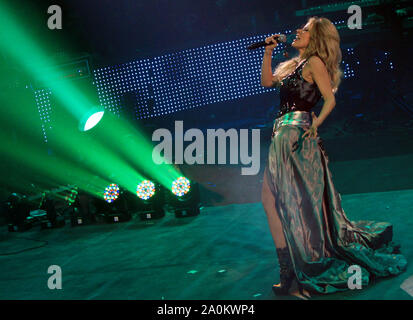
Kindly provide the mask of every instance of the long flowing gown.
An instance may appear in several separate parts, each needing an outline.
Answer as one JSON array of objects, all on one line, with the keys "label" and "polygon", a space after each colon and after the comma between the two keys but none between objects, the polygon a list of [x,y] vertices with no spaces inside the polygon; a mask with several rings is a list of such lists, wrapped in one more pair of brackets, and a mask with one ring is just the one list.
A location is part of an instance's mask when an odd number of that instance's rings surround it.
[{"label": "long flowing gown", "polygon": [[[275,126],[272,141],[269,149],[268,162],[265,172],[283,228],[283,232],[290,254],[297,279],[305,289],[321,293],[330,293],[348,289],[349,267],[355,265],[360,266],[363,286],[368,284],[372,276],[385,277],[398,274],[406,269],[407,262],[403,255],[398,253],[399,246],[392,242],[393,230],[392,225],[387,222],[363,221],[352,222],[348,219],[341,205],[341,197],[335,188],[328,164],[329,160],[320,137],[305,140],[301,137],[309,125],[285,121],[280,125]],[[287,115],[305,115],[309,119],[309,111],[321,96],[316,85],[305,81],[301,73],[304,62],[295,71],[283,80],[280,91],[282,106],[277,118],[282,120]]]}]

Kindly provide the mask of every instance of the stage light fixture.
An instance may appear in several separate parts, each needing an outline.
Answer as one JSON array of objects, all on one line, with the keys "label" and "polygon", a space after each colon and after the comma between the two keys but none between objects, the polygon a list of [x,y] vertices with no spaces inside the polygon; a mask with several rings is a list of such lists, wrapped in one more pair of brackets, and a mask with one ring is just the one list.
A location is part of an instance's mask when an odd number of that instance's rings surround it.
[{"label": "stage light fixture", "polygon": [[154,196],[156,190],[155,185],[152,181],[148,180],[145,180],[138,184],[136,193],[139,198],[143,200],[147,200]]},{"label": "stage light fixture", "polygon": [[84,115],[79,124],[79,127],[80,131],[87,131],[93,128],[99,123],[102,118],[104,114],[104,109],[103,111],[101,107],[96,107],[91,109]]},{"label": "stage light fixture", "polygon": [[32,226],[27,219],[30,214],[30,206],[27,197],[23,195],[16,193],[12,193],[8,198],[6,204],[6,221],[8,224],[8,232],[19,231],[25,231],[31,228]]},{"label": "stage light fixture", "polygon": [[147,220],[158,219],[164,217],[165,213],[163,208],[164,204],[164,194],[162,186],[158,183],[148,180],[144,180],[137,185],[137,190],[136,192],[138,200],[136,203],[136,209],[139,216],[141,220]]},{"label": "stage light fixture", "polygon": [[84,131],[86,131],[92,128],[100,121],[104,114],[104,111],[99,111],[101,112],[97,112],[91,115],[86,122],[84,127]]},{"label": "stage light fixture", "polygon": [[118,199],[119,195],[119,186],[116,184],[112,183],[107,187],[105,189],[104,196],[103,194],[104,199],[107,203],[111,203],[117,199]]},{"label": "stage light fixture", "polygon": [[168,204],[169,208],[173,211],[176,217],[181,218],[179,217],[194,216],[200,214],[200,195],[199,186],[197,182],[192,182],[184,176],[178,178],[172,182],[171,191],[169,195],[169,199]]},{"label": "stage light fixture", "polygon": [[190,191],[190,187],[191,187],[190,181],[186,178],[182,176],[172,182],[172,187],[171,189],[173,194],[179,197],[182,197]]},{"label": "stage light fixture", "polygon": [[76,186],[72,186],[68,193],[67,195],[66,193],[65,200],[66,200],[68,205],[71,206],[74,202],[75,204],[76,199],[78,195],[78,187]]},{"label": "stage light fixture", "polygon": [[98,199],[95,204],[97,212],[103,215],[107,223],[114,223],[128,221],[132,218],[126,201],[125,192],[118,184],[112,183],[106,187],[103,193],[103,198]]},{"label": "stage light fixture", "polygon": [[[42,198],[41,202],[40,209],[46,211],[46,216],[41,218],[41,229],[45,229],[63,227],[65,223],[64,215],[58,211],[62,211],[62,208],[57,209],[58,205],[57,202],[58,202],[56,194],[52,192],[48,191],[48,192],[42,194]],[[69,206],[71,205],[71,202],[65,197],[66,204]]]}]

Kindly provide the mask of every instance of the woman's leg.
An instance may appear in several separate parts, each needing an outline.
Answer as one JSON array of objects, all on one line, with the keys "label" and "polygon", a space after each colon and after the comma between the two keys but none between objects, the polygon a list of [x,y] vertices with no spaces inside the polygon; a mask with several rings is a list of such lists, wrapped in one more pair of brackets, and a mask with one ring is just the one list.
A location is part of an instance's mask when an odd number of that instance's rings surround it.
[{"label": "woman's leg", "polygon": [[[279,217],[279,214],[276,209],[275,203],[275,199],[271,191],[267,178],[267,173],[264,171],[264,175],[262,191],[262,201],[264,209],[266,213],[271,233],[276,247],[277,253],[279,253],[279,250],[286,250],[286,243],[284,235],[281,221]],[[298,297],[302,299],[307,299],[301,295],[298,290],[297,283],[294,283],[292,287],[289,291],[290,294]],[[311,297],[307,290],[303,290],[303,292],[307,297]],[[280,285],[275,285],[280,287],[283,281],[281,281]],[[280,266],[281,268],[281,263],[279,260]],[[280,254],[279,257],[280,260]]]},{"label": "woman's leg", "polygon": [[270,229],[276,248],[285,248],[286,244],[283,231],[281,222],[275,204],[275,199],[272,193],[267,180],[267,175],[265,171],[264,178],[262,190],[262,203],[267,216],[268,221]]}]

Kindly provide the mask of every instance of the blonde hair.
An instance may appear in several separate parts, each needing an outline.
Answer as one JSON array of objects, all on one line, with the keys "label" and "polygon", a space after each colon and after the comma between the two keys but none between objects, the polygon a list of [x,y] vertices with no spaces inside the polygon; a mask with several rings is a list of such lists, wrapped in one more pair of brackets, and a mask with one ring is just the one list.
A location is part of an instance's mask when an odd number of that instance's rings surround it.
[{"label": "blonde hair", "polygon": [[296,57],[279,64],[274,72],[274,76],[281,80],[295,70],[300,61],[310,58],[312,56],[317,56],[324,62],[332,83],[333,92],[336,92],[341,81],[342,73],[340,66],[342,55],[340,47],[340,37],[336,28],[332,22],[329,19],[320,17],[311,17],[308,21],[311,26],[309,30],[310,34],[309,44],[303,53],[300,60],[300,57]]}]

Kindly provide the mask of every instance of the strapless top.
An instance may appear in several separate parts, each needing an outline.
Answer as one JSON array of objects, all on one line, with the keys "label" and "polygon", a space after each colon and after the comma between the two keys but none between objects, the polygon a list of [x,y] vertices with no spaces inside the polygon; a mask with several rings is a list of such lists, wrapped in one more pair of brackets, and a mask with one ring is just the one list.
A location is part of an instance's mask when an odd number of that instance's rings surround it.
[{"label": "strapless top", "polygon": [[276,119],[287,113],[294,111],[305,111],[309,112],[319,101],[322,96],[316,83],[310,83],[303,78],[302,74],[302,70],[307,61],[307,59],[299,65],[295,70],[280,81],[280,109],[276,115]]}]

